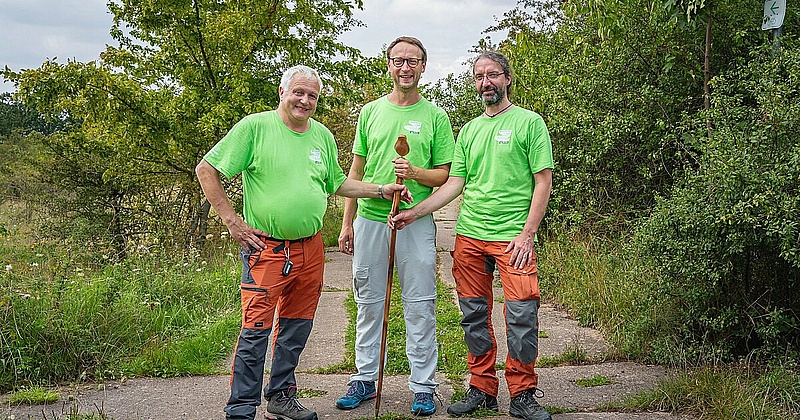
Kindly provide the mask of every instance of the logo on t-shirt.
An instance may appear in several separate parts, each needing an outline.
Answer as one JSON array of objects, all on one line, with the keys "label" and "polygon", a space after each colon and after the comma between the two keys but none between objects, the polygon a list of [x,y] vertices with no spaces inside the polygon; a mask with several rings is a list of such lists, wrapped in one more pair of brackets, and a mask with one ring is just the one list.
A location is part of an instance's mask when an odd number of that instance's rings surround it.
[{"label": "logo on t-shirt", "polygon": [[404,126],[404,129],[408,130],[411,133],[415,134],[419,134],[421,130],[422,122],[411,120],[410,120],[407,125]]},{"label": "logo on t-shirt", "polygon": [[501,145],[510,143],[510,139],[512,135],[512,130],[499,130],[497,135],[496,135],[494,139]]},{"label": "logo on t-shirt", "polygon": [[310,152],[309,159],[316,164],[322,164],[321,150],[317,149],[311,149]]}]

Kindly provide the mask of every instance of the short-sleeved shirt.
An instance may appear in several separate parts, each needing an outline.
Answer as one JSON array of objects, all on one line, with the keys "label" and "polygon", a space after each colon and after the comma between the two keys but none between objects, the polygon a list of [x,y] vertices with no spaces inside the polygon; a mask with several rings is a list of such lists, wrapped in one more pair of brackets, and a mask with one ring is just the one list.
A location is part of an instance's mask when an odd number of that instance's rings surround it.
[{"label": "short-sleeved shirt", "polygon": [[243,214],[247,224],[268,233],[273,237],[290,240],[313,235],[321,229],[322,221],[327,205],[327,195],[335,193],[345,180],[345,176],[337,160],[337,148],[332,134],[324,125],[312,119],[309,129],[303,133],[294,132],[283,123],[275,110],[250,115],[239,121],[203,158],[226,177],[231,178],[241,173],[243,182]]},{"label": "short-sleeved shirt", "polygon": [[[352,151],[354,155],[365,156],[365,163],[363,181],[380,184],[394,183],[396,179],[392,162],[398,155],[393,148],[400,134],[406,134],[409,146],[409,152],[406,158],[413,166],[430,169],[436,166],[450,163],[453,157],[454,139],[451,123],[445,111],[423,98],[412,106],[398,106],[393,104],[384,96],[365,105],[360,112]],[[385,222],[391,209],[391,201],[374,198],[360,198],[358,202],[358,215],[371,220]],[[400,203],[400,209],[410,208],[430,195],[433,188],[408,179],[405,183],[413,197],[414,203]]]},{"label": "short-sleeved shirt", "polygon": [[473,119],[464,126],[459,134],[450,175],[465,178],[462,204],[455,231],[465,236],[486,241],[510,241],[521,233],[529,213],[534,187],[533,174],[554,167],[552,147],[548,130],[541,116],[534,112],[519,107],[515,107],[492,119],[484,116]]}]

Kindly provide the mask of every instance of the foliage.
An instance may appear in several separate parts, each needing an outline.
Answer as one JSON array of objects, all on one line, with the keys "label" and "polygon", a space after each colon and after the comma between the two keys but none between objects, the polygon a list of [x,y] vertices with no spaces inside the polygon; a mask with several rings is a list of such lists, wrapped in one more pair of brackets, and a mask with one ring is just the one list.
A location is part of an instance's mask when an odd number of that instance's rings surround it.
[{"label": "foliage", "polygon": [[[42,115],[18,101],[14,100],[10,93],[0,93],[0,137],[6,137],[15,132],[26,134],[30,132],[36,132],[44,134],[48,134],[63,129],[65,121],[59,120],[47,121]],[[10,159],[14,155],[7,155]]]},{"label": "foliage", "polygon": [[606,409],[633,409],[653,411],[690,412],[701,418],[718,419],[762,419],[779,420],[800,417],[800,372],[794,362],[786,362],[762,368],[754,368],[750,366],[731,366],[723,368],[705,367],[666,380],[655,390],[642,393],[627,399],[621,403],[610,404],[601,408]]},{"label": "foliage", "polygon": [[[667,193],[675,181],[694,168],[702,139],[686,136],[680,121],[703,109],[703,80],[704,26],[672,21],[673,10],[659,3],[619,0],[608,2],[585,1],[569,2],[531,0],[520,2],[533,10],[527,13],[520,10],[507,14],[497,27],[509,29],[509,37],[499,47],[511,60],[516,72],[515,103],[542,113],[550,129],[556,161],[553,196],[550,207],[549,223],[604,235],[616,235],[631,227],[632,222],[647,214],[658,196]],[[752,30],[742,30],[756,11],[733,2],[724,2],[716,8],[715,42],[721,45],[714,50],[712,66],[719,73],[728,68],[754,45],[766,39],[752,24]]]},{"label": "foliage", "polygon": [[800,134],[800,66],[800,46],[795,39],[785,38],[780,56],[773,59],[769,45],[754,50],[747,63],[715,78],[710,117],[716,128],[703,153],[698,169],[677,186],[671,197],[660,201],[651,218],[639,228],[638,243],[643,254],[650,258],[660,277],[654,286],[679,316],[676,339],[692,359],[727,359],[748,354],[780,356],[798,354],[800,347],[800,221],[800,147],[795,140]]},{"label": "foliage", "polygon": [[446,111],[450,119],[456,139],[461,128],[472,119],[482,114],[483,110],[483,106],[478,98],[472,76],[472,72],[470,71],[458,75],[450,74],[445,78],[439,80],[424,90],[424,94],[427,98]]},{"label": "foliage", "polygon": [[[302,63],[318,68],[331,87],[324,93],[336,93],[330,109],[348,109],[358,97],[349,87],[366,85],[376,78],[374,67],[359,65],[357,50],[335,41],[340,33],[361,23],[352,17],[353,8],[361,8],[361,2],[310,1],[254,3],[202,1],[186,2],[128,0],[108,3],[115,22],[111,32],[119,46],[108,46],[98,62],[59,64],[50,60],[37,69],[14,72],[6,69],[2,74],[17,85],[20,100],[56,121],[68,115],[71,124],[46,139],[53,158],[39,162],[46,180],[66,191],[53,206],[65,220],[73,220],[86,229],[70,232],[111,245],[122,259],[131,245],[170,241],[182,246],[205,238],[209,208],[194,178],[194,166],[229,127],[246,114],[275,108],[277,101],[277,85],[282,71],[291,65]],[[323,99],[319,112],[324,113],[328,107]],[[230,183],[235,198],[237,181]]]},{"label": "foliage", "polygon": [[142,250],[136,259],[121,264],[102,264],[90,256],[71,252],[78,246],[57,247],[50,243],[38,243],[31,247],[22,246],[10,235],[1,243],[0,258],[5,268],[0,274],[0,315],[5,320],[0,326],[0,389],[9,389],[26,384],[51,384],[66,380],[105,379],[138,374],[169,376],[193,373],[219,373],[219,361],[227,355],[239,326],[237,286],[236,258],[233,254],[217,260],[206,260],[197,252],[168,255],[156,250]]}]

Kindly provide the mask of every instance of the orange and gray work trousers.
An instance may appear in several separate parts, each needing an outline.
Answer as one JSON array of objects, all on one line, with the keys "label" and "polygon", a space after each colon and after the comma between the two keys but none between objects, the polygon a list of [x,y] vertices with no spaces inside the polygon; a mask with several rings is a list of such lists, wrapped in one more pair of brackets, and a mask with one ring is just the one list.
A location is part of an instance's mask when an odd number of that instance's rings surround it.
[{"label": "orange and gray work trousers", "polygon": [[[323,282],[324,248],[321,236],[318,232],[312,237],[290,241],[262,237],[267,246],[261,251],[242,248],[241,255],[243,268],[241,283],[242,327],[235,350],[231,378],[231,394],[225,409],[227,419],[254,419],[257,407],[261,404],[261,389],[263,382],[266,355],[277,309],[277,318],[272,341],[272,361],[269,380],[263,391],[265,398],[296,385],[295,370],[312,328],[313,319],[321,293]],[[291,269],[286,273],[287,261],[291,261]]]},{"label": "orange and gray work trousers", "polygon": [[471,375],[469,384],[492,396],[497,396],[499,384],[495,368],[497,348],[492,322],[494,269],[498,267],[504,296],[504,314],[507,336],[508,353],[505,366],[505,376],[510,394],[513,398],[528,389],[536,388],[539,379],[533,367],[538,354],[538,312],[540,296],[535,252],[533,256],[533,263],[519,270],[509,265],[510,253],[503,253],[509,242],[483,241],[457,234],[453,256],[453,274],[462,315],[462,325],[468,350],[468,364]]}]

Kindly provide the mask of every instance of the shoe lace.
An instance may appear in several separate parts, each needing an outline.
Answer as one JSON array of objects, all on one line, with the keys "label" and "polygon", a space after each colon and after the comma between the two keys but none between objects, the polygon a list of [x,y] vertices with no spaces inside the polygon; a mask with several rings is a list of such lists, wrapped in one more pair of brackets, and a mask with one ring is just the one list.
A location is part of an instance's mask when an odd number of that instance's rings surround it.
[{"label": "shoe lace", "polygon": [[428,402],[433,403],[433,394],[427,393],[416,393],[415,396],[415,402],[421,404],[427,404]]},{"label": "shoe lace", "polygon": [[285,402],[285,407],[289,410],[297,412],[307,411],[308,409],[302,405],[299,400],[296,396],[296,392],[285,392],[282,396]]},{"label": "shoe lace", "polygon": [[536,407],[540,406],[538,402],[535,398],[540,398],[544,397],[544,392],[540,389],[534,387],[534,388],[523,391],[517,397],[519,402],[524,405],[528,405]]},{"label": "shoe lace", "polygon": [[293,411],[300,412],[309,410],[301,404],[299,400],[294,396],[293,396],[288,399],[287,404],[287,408]]},{"label": "shoe lace", "polygon": [[360,396],[366,394],[366,385],[361,381],[354,381],[350,386],[346,392],[345,396],[351,397],[356,396]]},{"label": "shoe lace", "polygon": [[477,388],[471,386],[468,390],[464,397],[462,401],[466,403],[484,398],[485,393],[480,390]]}]

